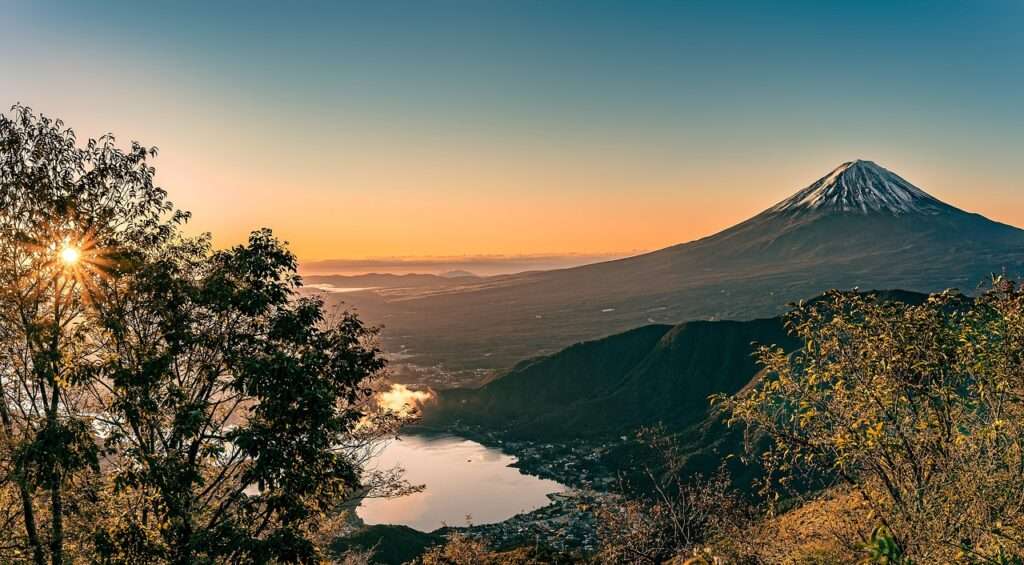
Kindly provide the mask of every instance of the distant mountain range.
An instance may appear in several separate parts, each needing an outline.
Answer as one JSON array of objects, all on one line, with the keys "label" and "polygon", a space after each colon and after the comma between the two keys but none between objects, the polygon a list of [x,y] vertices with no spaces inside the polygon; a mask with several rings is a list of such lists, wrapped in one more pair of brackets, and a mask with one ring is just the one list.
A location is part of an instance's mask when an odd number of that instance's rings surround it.
[{"label": "distant mountain range", "polygon": [[[758,215],[712,236],[634,257],[573,268],[495,277],[434,278],[430,284],[388,287],[340,295],[372,323],[384,324],[383,341],[390,350],[400,347],[422,364],[442,363],[454,369],[509,368],[522,359],[556,351],[571,344],[650,324],[674,325],[685,320],[747,320],[778,315],[789,302],[832,288],[903,288],[927,292],[955,286],[968,292],[996,271],[1017,275],[1024,267],[1024,231],[957,208],[940,201],[899,176],[870,161],[851,161]],[[642,330],[653,337],[657,330]]]}]

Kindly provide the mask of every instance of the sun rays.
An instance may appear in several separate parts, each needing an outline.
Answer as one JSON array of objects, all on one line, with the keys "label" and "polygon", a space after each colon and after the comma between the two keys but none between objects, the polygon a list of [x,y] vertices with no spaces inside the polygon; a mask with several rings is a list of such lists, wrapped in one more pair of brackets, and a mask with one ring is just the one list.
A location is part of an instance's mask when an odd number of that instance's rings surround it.
[{"label": "sun rays", "polygon": [[108,257],[111,250],[101,247],[92,235],[84,234],[50,236],[48,243],[36,246],[34,251],[35,263],[42,267],[39,272],[44,279],[51,277],[63,300],[71,299],[71,295],[77,295],[84,303],[92,303],[103,280],[108,278],[108,272],[112,264]]},{"label": "sun rays", "polygon": [[66,245],[60,250],[59,255],[60,260],[68,267],[73,267],[78,263],[81,257],[81,251],[75,247]]}]

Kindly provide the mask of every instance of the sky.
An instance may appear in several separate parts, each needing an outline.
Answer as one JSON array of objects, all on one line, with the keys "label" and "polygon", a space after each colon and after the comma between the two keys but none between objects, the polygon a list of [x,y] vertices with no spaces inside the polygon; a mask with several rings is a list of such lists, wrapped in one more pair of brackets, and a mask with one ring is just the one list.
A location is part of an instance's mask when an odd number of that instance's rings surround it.
[{"label": "sky", "polygon": [[69,123],[83,139],[107,132],[160,148],[157,179],[178,206],[194,213],[189,230],[212,232],[219,247],[242,242],[252,229],[267,226],[290,242],[302,262],[386,258],[622,255],[692,240],[737,223],[806,186],[842,162],[858,158],[874,160],[948,203],[1024,227],[1024,192],[1019,172],[1024,138],[1024,1],[727,2],[723,1],[506,1],[242,2],[0,1],[0,107],[19,102]]}]

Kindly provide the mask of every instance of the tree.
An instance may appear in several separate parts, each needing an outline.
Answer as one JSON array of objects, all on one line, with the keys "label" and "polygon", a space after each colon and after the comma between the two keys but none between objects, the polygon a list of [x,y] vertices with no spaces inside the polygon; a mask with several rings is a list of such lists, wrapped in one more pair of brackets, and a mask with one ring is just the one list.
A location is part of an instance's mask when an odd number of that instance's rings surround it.
[{"label": "tree", "polygon": [[125,294],[105,296],[96,318],[96,360],[87,367],[98,422],[108,431],[104,439],[117,496],[135,496],[141,511],[130,517],[122,516],[117,526],[143,531],[154,519],[171,563],[192,563],[204,559],[312,561],[317,555],[306,530],[360,484],[360,469],[351,455],[352,441],[359,441],[366,411],[360,406],[372,392],[366,383],[384,367],[378,351],[366,342],[373,334],[353,315],[345,314],[327,324],[320,300],[295,297],[294,259],[266,230],[253,234],[248,245],[215,254],[191,245],[155,260],[134,274]]},{"label": "tree", "polygon": [[485,539],[470,536],[456,531],[450,535],[444,544],[430,548],[414,562],[418,565],[539,565],[551,563],[573,563],[577,561],[570,557],[558,554],[549,554],[535,547],[522,547],[501,551],[492,549]]},{"label": "tree", "polygon": [[319,299],[301,296],[295,258],[268,230],[254,231],[247,244],[215,252],[208,237],[187,238],[179,230],[189,214],[176,210],[153,180],[155,171],[147,162],[157,151],[134,144],[124,153],[109,135],[79,146],[71,129],[17,106],[10,117],[0,117],[0,348],[0,422],[3,426],[0,487],[18,503],[2,509],[23,532],[11,549],[12,560],[27,553],[35,563],[63,563],[69,554],[101,562],[311,562],[317,560],[316,531],[322,516],[367,487],[400,493],[404,487],[393,474],[366,479],[361,470],[371,444],[383,434],[392,433],[401,418],[377,409],[370,396],[385,364],[373,342],[374,332],[351,313],[328,313]]},{"label": "tree", "polygon": [[[163,191],[153,185],[153,171],[145,162],[155,152],[135,144],[126,153],[116,149],[110,135],[78,147],[74,134],[60,122],[33,115],[26,107],[14,107],[13,117],[0,117],[0,327],[4,355],[1,370],[4,397],[0,403],[0,423],[3,427],[8,482],[17,488],[27,548],[36,564],[44,563],[46,552],[54,565],[64,562],[65,489],[86,469],[99,470],[99,451],[88,420],[74,408],[78,392],[71,384],[73,374],[90,354],[82,323],[96,282],[106,276],[120,273],[122,260],[141,255],[145,249],[164,244],[188,215],[173,210]],[[40,529],[40,491],[45,492],[49,540],[45,549]]]},{"label": "tree", "polygon": [[710,477],[687,475],[685,455],[675,438],[659,426],[640,430],[637,438],[652,454],[657,466],[644,465],[645,486],[635,493],[636,488],[624,488],[621,494],[605,498],[595,511],[600,545],[594,560],[599,563],[616,564],[656,565],[672,562],[683,562],[686,556],[701,554],[706,545],[719,539],[735,537],[751,520],[753,510],[734,488],[724,466]]},{"label": "tree", "polygon": [[921,306],[886,301],[854,292],[829,292],[823,300],[801,305],[788,317],[791,330],[803,340],[803,348],[790,355],[771,347],[761,348],[758,354],[766,375],[756,387],[724,401],[734,420],[770,434],[774,445],[763,457],[772,474],[781,481],[827,479],[850,485],[872,511],[863,517],[867,531],[878,521],[898,554],[919,563],[979,560],[984,562],[1022,551],[1024,539],[1024,292],[1012,282],[997,279],[992,289],[974,300],[952,291],[933,295]]}]

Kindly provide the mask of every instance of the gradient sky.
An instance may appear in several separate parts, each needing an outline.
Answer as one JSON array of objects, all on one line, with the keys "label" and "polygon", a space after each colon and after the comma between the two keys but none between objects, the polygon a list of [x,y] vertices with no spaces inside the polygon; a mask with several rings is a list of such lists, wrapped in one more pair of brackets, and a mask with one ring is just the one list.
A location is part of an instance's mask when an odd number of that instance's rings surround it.
[{"label": "gradient sky", "polygon": [[0,2],[0,106],[20,102],[70,123],[82,137],[108,132],[159,147],[158,178],[178,205],[194,212],[191,230],[212,231],[219,246],[239,242],[253,228],[269,226],[291,242],[301,259],[497,254],[610,253],[652,249],[700,237],[740,221],[809,184],[845,160],[874,159],[946,202],[1024,227],[1024,189],[1019,171],[1024,137],[1024,1],[788,2],[420,1],[400,2]]}]

